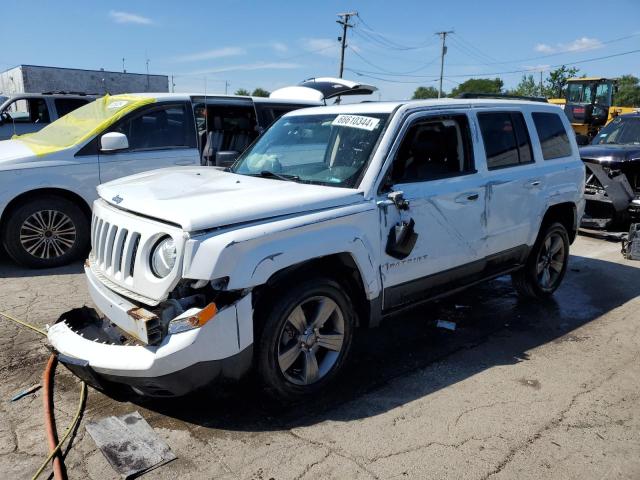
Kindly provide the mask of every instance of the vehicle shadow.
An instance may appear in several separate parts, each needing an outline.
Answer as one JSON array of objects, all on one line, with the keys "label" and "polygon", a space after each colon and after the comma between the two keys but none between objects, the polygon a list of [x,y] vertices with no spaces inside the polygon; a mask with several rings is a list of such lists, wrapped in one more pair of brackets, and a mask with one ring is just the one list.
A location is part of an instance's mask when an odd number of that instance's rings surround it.
[{"label": "vehicle shadow", "polygon": [[13,278],[18,278],[42,276],[48,276],[74,274],[82,273],[83,269],[83,261],[76,261],[68,265],[54,268],[38,269],[29,269],[16,264],[8,255],[4,250],[0,248],[0,279]]},{"label": "vehicle shadow", "polygon": [[[335,386],[316,398],[292,405],[284,405],[268,399],[251,380],[239,384],[218,386],[218,391],[195,394],[185,398],[160,400],[136,397],[131,401],[151,411],[201,426],[234,431],[259,431],[284,430],[331,420],[346,421],[374,416],[447,387],[492,367],[527,361],[529,350],[553,341],[570,341],[576,338],[571,332],[623,304],[640,294],[640,268],[584,257],[572,256],[565,281],[554,297],[547,301],[525,302],[518,299],[507,276],[468,290],[438,303],[425,306],[386,321],[377,329],[358,331],[351,362]],[[479,362],[461,367],[458,362],[448,375],[438,374],[438,382],[412,382],[410,389],[393,389],[378,397],[376,391],[397,379],[435,364],[445,369],[455,353],[486,343],[487,347],[499,343]],[[433,327],[438,318],[456,322],[457,328],[453,331]],[[509,338],[505,341],[485,343],[499,338]]]}]

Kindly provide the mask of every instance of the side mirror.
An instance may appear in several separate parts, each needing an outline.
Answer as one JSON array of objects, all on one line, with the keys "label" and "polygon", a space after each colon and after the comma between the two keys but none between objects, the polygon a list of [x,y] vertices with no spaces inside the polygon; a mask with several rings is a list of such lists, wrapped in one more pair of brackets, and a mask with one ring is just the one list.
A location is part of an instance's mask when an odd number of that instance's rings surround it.
[{"label": "side mirror", "polygon": [[235,162],[239,155],[239,152],[235,151],[220,151],[216,152],[215,161],[215,166],[222,167],[228,167],[232,166]]},{"label": "side mirror", "polygon": [[582,135],[578,134],[580,135],[576,135],[576,141],[579,146],[585,146],[589,144],[590,142],[590,138],[586,135]]},{"label": "side mirror", "polygon": [[118,132],[110,132],[101,136],[100,142],[101,144],[101,151],[105,152],[109,152],[121,150],[129,148],[128,140],[126,135]]}]

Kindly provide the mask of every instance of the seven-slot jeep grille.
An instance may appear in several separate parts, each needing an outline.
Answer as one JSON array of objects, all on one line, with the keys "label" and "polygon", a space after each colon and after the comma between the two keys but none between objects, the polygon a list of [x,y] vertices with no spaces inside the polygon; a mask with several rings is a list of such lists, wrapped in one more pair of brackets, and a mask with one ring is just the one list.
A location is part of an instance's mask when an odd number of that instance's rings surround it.
[{"label": "seven-slot jeep grille", "polygon": [[125,279],[134,275],[136,255],[141,236],[140,233],[123,228],[121,228],[114,224],[110,223],[94,214],[92,220],[91,235],[92,253],[97,267],[108,275],[113,276],[118,279]]}]

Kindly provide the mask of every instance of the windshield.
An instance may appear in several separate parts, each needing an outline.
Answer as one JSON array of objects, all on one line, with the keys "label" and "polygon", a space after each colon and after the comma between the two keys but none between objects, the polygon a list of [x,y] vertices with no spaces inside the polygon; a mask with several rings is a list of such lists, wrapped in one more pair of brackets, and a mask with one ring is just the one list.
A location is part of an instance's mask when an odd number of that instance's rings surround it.
[{"label": "windshield", "polygon": [[37,132],[16,137],[16,139],[22,141],[38,154],[43,154],[66,148],[80,143],[103,130],[128,113],[146,104],[153,103],[156,99],[129,95],[121,95],[111,96],[107,95],[69,113]]},{"label": "windshield", "polygon": [[616,144],[636,145],[640,144],[640,117],[617,117],[602,129],[592,142],[593,145]]},{"label": "windshield", "polygon": [[339,114],[316,114],[312,115],[296,115],[281,118],[241,156],[232,169],[235,173],[247,175],[259,175],[302,182],[350,188],[355,187],[371,156],[373,149],[381,134],[389,115],[384,114],[351,115]]}]

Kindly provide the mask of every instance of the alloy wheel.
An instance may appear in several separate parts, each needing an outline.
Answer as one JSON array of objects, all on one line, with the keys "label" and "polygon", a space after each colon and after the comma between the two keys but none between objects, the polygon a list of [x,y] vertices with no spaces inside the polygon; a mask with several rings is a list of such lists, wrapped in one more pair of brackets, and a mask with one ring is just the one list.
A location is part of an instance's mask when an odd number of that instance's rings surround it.
[{"label": "alloy wheel", "polygon": [[536,267],[537,277],[540,287],[546,290],[550,290],[554,288],[561,277],[566,259],[566,252],[564,242],[560,234],[554,232],[546,237],[541,247],[538,257]]},{"label": "alloy wheel", "polygon": [[68,252],[73,246],[76,240],[77,233],[75,225],[69,216],[57,210],[41,210],[35,212],[25,219],[21,226],[19,234],[20,243],[26,252],[35,257],[43,259],[49,259],[59,257]]},{"label": "alloy wheel", "polygon": [[298,304],[289,314],[280,334],[278,343],[277,360],[281,372],[287,380],[296,385],[309,385],[315,383],[328,374],[331,369],[337,362],[343,347],[345,336],[344,332],[345,326],[344,314],[335,301],[326,296],[316,296],[307,299]]}]

